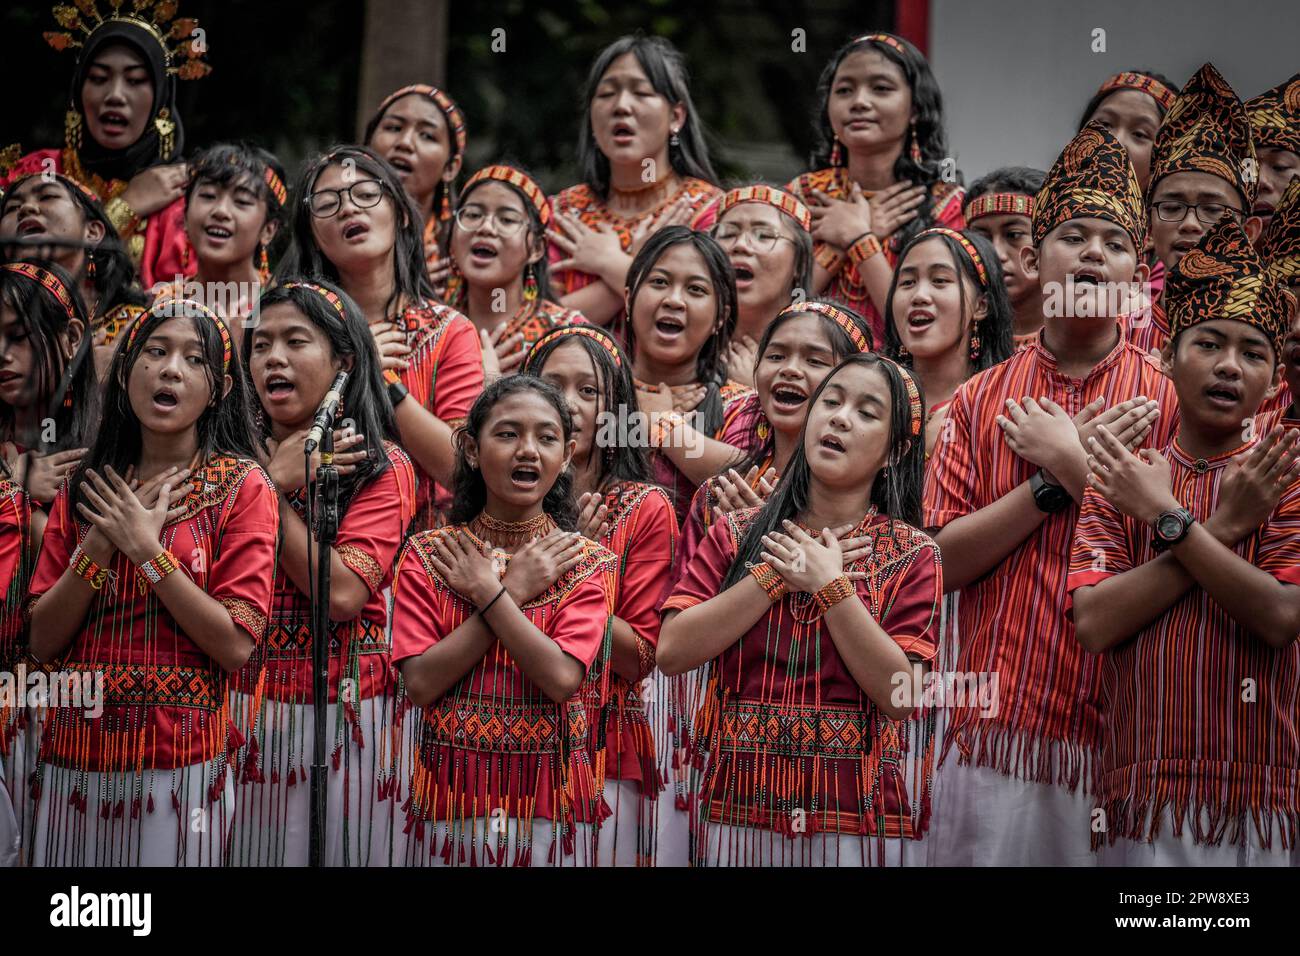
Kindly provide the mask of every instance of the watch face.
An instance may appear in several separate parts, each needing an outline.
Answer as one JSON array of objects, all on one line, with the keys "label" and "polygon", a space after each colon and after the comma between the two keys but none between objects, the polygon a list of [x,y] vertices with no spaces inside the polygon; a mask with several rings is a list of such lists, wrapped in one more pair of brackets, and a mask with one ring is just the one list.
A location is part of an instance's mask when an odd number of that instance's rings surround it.
[{"label": "watch face", "polygon": [[1173,514],[1164,514],[1158,520],[1156,528],[1158,535],[1167,540],[1175,539],[1181,533],[1183,526],[1183,522],[1180,516]]}]

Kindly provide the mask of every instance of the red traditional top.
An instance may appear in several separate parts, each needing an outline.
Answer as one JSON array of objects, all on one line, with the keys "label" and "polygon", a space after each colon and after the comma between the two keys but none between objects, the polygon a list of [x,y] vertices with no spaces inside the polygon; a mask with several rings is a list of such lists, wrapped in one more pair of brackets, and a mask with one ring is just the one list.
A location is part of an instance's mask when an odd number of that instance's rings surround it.
[{"label": "red traditional top", "polygon": [[[1146,841],[1158,834],[1162,809],[1170,807],[1176,832],[1188,822],[1197,843],[1244,842],[1250,820],[1263,846],[1271,845],[1275,824],[1282,828],[1284,844],[1294,845],[1300,810],[1300,643],[1276,651],[1248,633],[1201,587],[1194,585],[1180,600],[1138,634],[1111,649],[1103,658],[1103,703],[1105,722],[1099,761],[1099,792],[1110,836]],[[1085,496],[1074,541],[1067,587],[1071,592],[1133,569],[1155,558],[1151,526],[1121,514],[1091,488]],[[1237,555],[1287,584],[1300,585],[1300,482],[1292,482],[1263,526],[1232,548]],[[1173,495],[1200,522],[1216,509],[1226,465],[1255,442],[1216,458],[1198,461],[1173,441],[1162,450],[1171,467]]]},{"label": "red traditional top", "polygon": [[[850,306],[867,320],[875,343],[883,343],[885,339],[883,320],[852,264],[842,255],[834,269],[833,277],[823,294]],[[813,192],[820,192],[834,199],[847,200],[851,194],[851,181],[846,167],[830,167],[800,175],[786,185],[785,190],[807,203]],[[963,211],[965,190],[957,184],[940,181],[931,187],[932,204],[931,215],[932,225],[960,231],[966,227]],[[891,268],[895,265],[900,248],[896,238],[892,237],[882,246]],[[814,254],[820,258],[831,249],[824,243],[815,243]],[[869,199],[874,193],[864,191],[863,195]]]},{"label": "red traditional top", "polygon": [[[957,672],[998,675],[999,707],[995,717],[982,718],[976,708],[955,709],[950,718],[944,749],[956,742],[963,760],[1037,782],[1066,784],[1071,790],[1079,784],[1100,737],[1099,668],[1096,659],[1084,653],[1074,637],[1073,623],[1066,614],[1066,575],[1078,511],[1074,505],[1050,516],[997,566],[961,591],[954,622],[959,640]],[[1002,498],[1038,470],[1009,449],[995,417],[1005,412],[1005,400],[1047,396],[1072,416],[1100,396],[1110,405],[1142,395],[1157,401],[1162,412],[1145,444],[1157,448],[1168,442],[1177,424],[1176,396],[1172,383],[1147,356],[1125,340],[1121,325],[1119,343],[1081,380],[1064,375],[1040,337],[999,364],[972,377],[958,389],[948,411],[944,440],[938,442],[928,463],[924,495],[924,522],[927,528],[941,528]]]},{"label": "red traditional top", "polygon": [[569,309],[549,300],[538,300],[532,309],[525,308],[508,322],[505,332],[505,338],[522,333],[523,341],[508,354],[521,352],[525,354],[548,332],[557,327],[575,324],[587,324],[584,316],[577,310]]},{"label": "red traditional top", "polygon": [[[389,466],[381,475],[365,484],[346,505],[334,547],[343,563],[365,582],[369,595],[358,617],[330,623],[329,702],[337,702],[341,678],[348,677],[353,683],[353,693],[345,698],[349,704],[373,697],[393,687],[390,664],[386,589],[391,585],[394,562],[415,512],[416,484],[414,465],[397,445],[387,444]],[[314,702],[310,601],[277,563],[274,580],[274,598],[264,641],[240,678],[245,688],[256,687],[260,673],[262,693],[269,699],[305,705]],[[306,521],[306,493],[301,489],[289,499],[295,513]]]},{"label": "red traditional top", "polygon": [[[57,667],[65,671],[103,675],[103,714],[95,718],[76,706],[51,709],[41,746],[41,762],[88,772],[175,769],[226,756],[228,724],[227,674],[179,628],[136,567],[118,551],[109,566],[111,578],[94,596],[85,620]],[[270,610],[279,519],[276,497],[266,473],[253,461],[217,456],[194,473],[182,516],[164,527],[160,544],[176,557],[179,570],[225,607],[234,622],[260,643]],[[73,552],[90,527],[72,517],[66,483],[52,506],[30,592],[29,609],[67,570]]]},{"label": "red traditional top", "polygon": [[[666,489],[674,503],[674,509],[679,525],[685,522],[689,508],[696,486],[668,457],[656,451],[651,451],[651,461],[655,482]],[[734,414],[737,407],[733,404],[752,393],[753,389],[739,383],[729,381],[721,386],[720,393],[724,406],[723,422],[711,437],[720,441],[729,420],[729,408]]]},{"label": "red traditional top", "polygon": [[[588,725],[579,694],[557,706],[522,671],[498,639],[480,661],[456,685],[426,707],[418,731],[410,813],[414,819],[465,823],[468,818],[489,817],[498,809],[523,822],[536,817],[567,822],[595,820],[599,797],[588,755]],[[607,669],[616,558],[603,547],[585,541],[581,561],[550,588],[520,608],[529,620],[586,669]],[[432,543],[441,536],[464,531],[483,554],[488,546],[462,525],[415,533],[401,553],[395,574],[392,655],[394,666],[427,650],[474,614],[475,606],[447,585],[431,564]],[[497,551],[504,573],[511,556]]]},{"label": "red traditional top", "polygon": [[[4,597],[0,609],[0,673],[14,674],[25,656],[23,636],[23,611],[30,573],[28,550],[30,535],[30,503],[24,488],[0,470],[0,596]],[[21,704],[10,695],[0,694],[0,757],[7,756],[17,727],[15,719],[21,711]]]},{"label": "red traditional top", "polygon": [[[176,275],[193,276],[197,269],[197,262],[184,227],[185,202],[182,196],[161,210],[141,220],[121,237],[138,269],[144,289],[151,289],[156,282],[174,280]],[[17,162],[1,186],[28,175],[45,171],[47,159],[53,162],[53,172],[69,176],[86,186],[106,204],[118,197],[125,191],[129,183],[121,180],[106,180],[83,169],[74,151],[65,148],[40,150],[26,155]]]},{"label": "red traditional top", "polygon": [[1140,313],[1135,313],[1127,330],[1129,341],[1144,354],[1159,353],[1169,339],[1170,327],[1164,308],[1158,300],[1152,303],[1149,320],[1138,325]]},{"label": "red traditional top", "polygon": [[[918,721],[894,722],[882,715],[853,678],[807,594],[787,595],[714,661],[708,693],[694,729],[698,748],[710,753],[699,792],[703,811],[711,822],[791,832],[796,809],[804,811],[806,832],[825,831],[919,838],[928,810],[929,787],[925,783],[912,806],[902,771],[906,749],[903,740],[920,729]],[[921,531],[872,511],[854,533],[874,538],[871,555],[849,563],[845,570],[867,572],[867,579],[854,582],[856,593],[876,621],[914,661],[932,661],[938,653],[942,597],[940,553],[933,541]],[[745,533],[760,509],[754,508],[729,514],[712,526],[663,610],[685,610],[717,596]]]},{"label": "red traditional top", "polygon": [[[626,219],[610,211],[605,202],[586,183],[579,183],[560,192],[550,199],[553,217],[576,213],[583,224],[593,229],[606,225],[612,226],[619,237],[624,252],[631,248],[633,229],[644,221],[658,215],[685,193],[694,216],[690,227],[699,230],[709,230],[716,219],[716,200],[723,195],[722,189],[700,179],[685,176],[677,189],[656,206],[637,217]],[[596,275],[568,270],[560,270],[551,274],[552,289],[562,298],[600,279]],[[621,310],[608,322],[608,328],[621,340],[626,340],[625,313]],[[552,241],[548,250],[549,261],[553,263],[563,260],[567,255]]]},{"label": "red traditional top", "polygon": [[[403,330],[411,352],[407,357],[408,367],[400,373],[401,380],[413,399],[453,429],[464,423],[470,408],[483,389],[484,379],[480,340],[471,321],[450,307],[426,301],[406,309],[394,322]],[[451,505],[451,491],[435,483],[416,463],[418,483],[415,529],[423,530],[442,524],[440,516]]]},{"label": "red traditional top", "polygon": [[[653,648],[657,647],[660,624],[659,609],[664,583],[674,564],[678,527],[667,493],[657,486],[627,481],[608,490],[605,495],[610,530],[599,543],[618,558],[614,614],[629,625],[638,638]],[[641,693],[649,673],[636,683],[619,676],[610,669],[606,698],[601,698],[599,675],[590,672],[583,693],[593,734],[593,765],[597,767],[597,777],[637,781],[643,794],[655,794],[663,788],[656,763],[655,745]],[[601,710],[604,703],[609,703],[608,721],[604,726],[605,753],[600,753]]]}]

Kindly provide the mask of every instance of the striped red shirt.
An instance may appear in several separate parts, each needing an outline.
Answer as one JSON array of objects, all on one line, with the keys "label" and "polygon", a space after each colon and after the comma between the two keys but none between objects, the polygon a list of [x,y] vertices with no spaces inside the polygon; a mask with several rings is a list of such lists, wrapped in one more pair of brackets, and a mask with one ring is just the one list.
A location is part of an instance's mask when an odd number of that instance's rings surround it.
[{"label": "striped red shirt", "polygon": [[[955,709],[944,741],[945,752],[956,742],[963,760],[1037,782],[1064,784],[1073,789],[1085,778],[1084,769],[1099,739],[1099,666],[1079,647],[1066,612],[1066,577],[1078,508],[1074,505],[1053,515],[991,571],[960,591],[955,618],[958,672],[997,672],[1000,704],[996,716],[980,718],[977,709]],[[1038,468],[1009,450],[996,419],[1005,410],[1005,399],[1048,396],[1072,416],[1093,400],[1104,396],[1109,406],[1143,394],[1157,401],[1163,411],[1147,443],[1159,447],[1170,440],[1176,420],[1176,397],[1172,383],[1150,359],[1124,339],[1122,327],[1118,344],[1083,380],[1066,377],[1039,337],[998,365],[976,375],[959,388],[949,409],[947,426],[929,461],[924,496],[924,526],[936,529],[994,503],[1028,479]]]},{"label": "striped red shirt", "polygon": [[[1270,846],[1274,825],[1281,825],[1294,846],[1300,806],[1300,643],[1277,651],[1250,635],[1199,586],[1195,586],[1149,626],[1105,655],[1102,666],[1104,733],[1098,761],[1099,794],[1110,836],[1144,841],[1157,835],[1162,808],[1170,807],[1176,831],[1187,822],[1197,843],[1243,842],[1252,819],[1261,845]],[[1068,587],[1071,593],[1154,559],[1151,526],[1123,515],[1091,489],[1082,506],[1071,559]],[[1300,481],[1291,484],[1264,525],[1233,548],[1236,554],[1287,584],[1300,584]],[[1215,511],[1226,464],[1249,445],[1223,456],[1198,462],[1174,441],[1162,451],[1170,463],[1174,496],[1200,521]]]}]

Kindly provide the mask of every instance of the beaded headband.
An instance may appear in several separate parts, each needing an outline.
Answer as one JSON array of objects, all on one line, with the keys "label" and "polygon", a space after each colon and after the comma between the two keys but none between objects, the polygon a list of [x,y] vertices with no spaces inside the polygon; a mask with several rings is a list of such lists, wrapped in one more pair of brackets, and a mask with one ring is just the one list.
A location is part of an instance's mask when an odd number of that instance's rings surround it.
[{"label": "beaded headband", "polygon": [[[227,325],[218,315],[197,301],[177,296],[169,296],[165,291],[162,297],[151,306],[150,313],[161,316],[160,309],[170,306],[177,306],[181,308],[172,317],[179,315],[190,317],[200,315],[212,321],[219,333],[223,348],[223,374],[229,371],[232,354],[232,343]],[[126,344],[124,353],[129,352],[133,345],[140,327],[144,324],[143,317],[133,323]]]},{"label": "beaded headband", "polygon": [[789,306],[780,313],[777,318],[810,312],[814,312],[829,318],[846,333],[860,353],[872,352],[872,344],[869,334],[864,332],[848,313],[827,302],[812,300]]},{"label": "beaded headband", "polygon": [[893,35],[885,33],[876,33],[861,36],[856,38],[853,42],[855,44],[868,41],[882,43],[889,46],[902,54],[906,54],[906,49],[901,40]]},{"label": "beaded headband", "polygon": [[1099,96],[1119,89],[1132,89],[1145,93],[1150,96],[1167,112],[1176,98],[1175,93],[1158,80],[1140,73],[1130,72],[1122,72],[1111,77],[1104,82],[1098,91]]},{"label": "beaded headband", "polygon": [[897,369],[904,384],[909,403],[910,427],[910,434],[914,438],[920,434],[924,423],[924,417],[920,393],[912,372],[904,366],[890,358],[881,355],[881,360],[888,363]]},{"label": "beaded headband", "polygon": [[288,193],[284,184],[273,168],[267,165],[264,174],[264,178],[269,190],[281,207],[286,205],[288,197]]},{"label": "beaded headband", "polygon": [[77,318],[75,306],[69,291],[62,281],[52,273],[27,262],[6,263],[3,268],[8,271],[26,278],[42,286],[58,300],[69,320]]},{"label": "beaded headband", "polygon": [[514,186],[524,193],[536,210],[543,227],[549,223],[550,215],[550,208],[545,194],[535,181],[521,171],[513,167],[504,165],[492,165],[481,169],[474,173],[465,184],[460,195],[465,196],[478,184],[489,180],[500,181]]},{"label": "beaded headband", "polygon": [[288,289],[298,288],[310,290],[326,300],[334,309],[341,320],[346,321],[345,308],[343,302],[337,294],[315,283],[303,281],[293,281],[282,284],[281,288]]},{"label": "beaded headband", "polygon": [[959,244],[974,266],[982,287],[987,288],[989,280],[986,267],[975,245],[966,237],[959,232],[945,227],[931,227],[918,235],[918,239],[923,236],[934,235],[946,236]]},{"label": "beaded headband", "polygon": [[570,325],[557,328],[542,336],[531,348],[529,355],[538,354],[542,347],[563,337],[579,335],[597,342],[610,354],[617,368],[622,366],[622,359],[620,350],[613,340],[607,334],[592,326],[584,325]]},{"label": "beaded headband", "polygon": [[442,91],[430,85],[424,84],[414,84],[402,88],[392,93],[382,101],[377,110],[377,115],[381,115],[398,99],[410,94],[418,94],[431,98],[443,113],[446,119],[456,146],[456,155],[463,155],[466,147],[466,132],[463,114],[454,101]]},{"label": "beaded headband", "polygon": [[1021,193],[1000,192],[1002,193],[986,193],[970,201],[964,209],[964,216],[967,224],[980,217],[993,214],[1018,214],[1032,218],[1034,205],[1033,196]]},{"label": "beaded headband", "polygon": [[810,231],[812,226],[811,214],[806,206],[795,197],[781,190],[764,185],[751,185],[730,190],[723,196],[718,212],[718,218],[737,205],[749,202],[762,202],[772,206],[795,219],[804,231]]}]

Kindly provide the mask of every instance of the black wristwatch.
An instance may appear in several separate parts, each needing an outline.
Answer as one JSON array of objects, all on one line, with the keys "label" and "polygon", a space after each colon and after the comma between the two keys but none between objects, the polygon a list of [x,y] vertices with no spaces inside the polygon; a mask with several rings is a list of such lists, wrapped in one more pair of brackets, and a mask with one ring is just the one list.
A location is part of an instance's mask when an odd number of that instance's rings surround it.
[{"label": "black wristwatch", "polygon": [[1036,506],[1043,512],[1050,514],[1059,512],[1068,506],[1073,498],[1063,486],[1047,481],[1041,468],[1030,477],[1030,485]]},{"label": "black wristwatch", "polygon": [[1152,549],[1159,554],[1185,539],[1196,519],[1184,508],[1162,512],[1153,523],[1154,533],[1152,541]]},{"label": "black wristwatch", "polygon": [[408,396],[409,391],[405,385],[399,380],[388,384],[388,396],[391,404],[394,409]]}]

